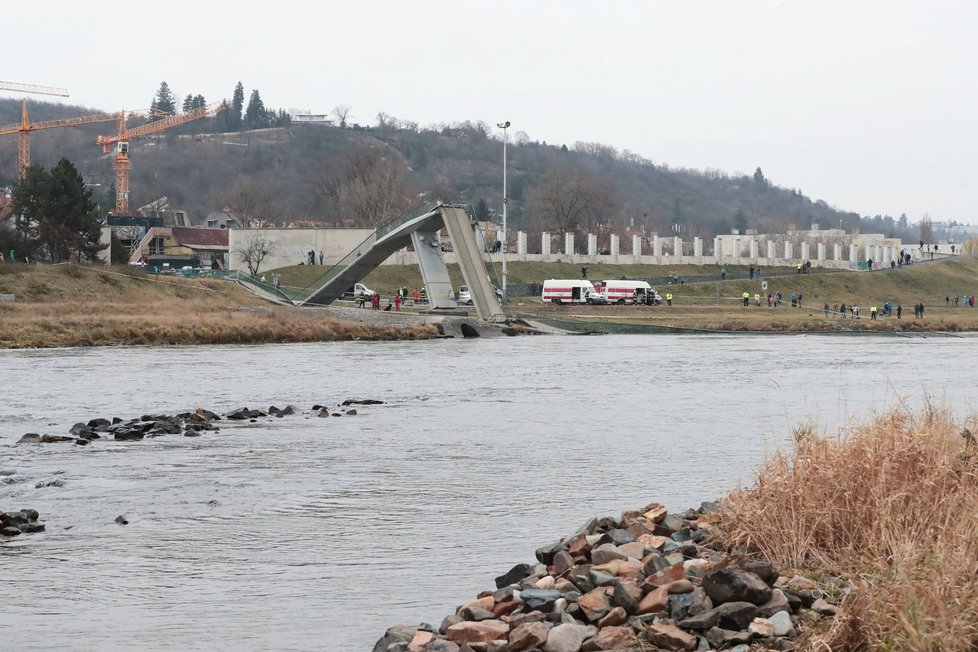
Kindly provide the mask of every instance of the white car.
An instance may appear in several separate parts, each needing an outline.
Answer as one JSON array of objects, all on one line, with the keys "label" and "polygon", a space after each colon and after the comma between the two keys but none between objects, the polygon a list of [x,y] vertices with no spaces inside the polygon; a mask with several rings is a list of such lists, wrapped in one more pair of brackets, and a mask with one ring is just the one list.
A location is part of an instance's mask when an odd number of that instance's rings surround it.
[{"label": "white car", "polygon": [[358,295],[362,294],[368,301],[373,295],[378,294],[361,283],[357,283],[352,287],[350,288],[344,293],[342,298],[347,299],[356,299]]},{"label": "white car", "polygon": [[[467,285],[461,285],[459,290],[457,303],[464,305],[473,305],[473,302],[470,291]],[[501,290],[493,284],[493,289],[498,301],[501,303],[503,302],[503,295]]]}]

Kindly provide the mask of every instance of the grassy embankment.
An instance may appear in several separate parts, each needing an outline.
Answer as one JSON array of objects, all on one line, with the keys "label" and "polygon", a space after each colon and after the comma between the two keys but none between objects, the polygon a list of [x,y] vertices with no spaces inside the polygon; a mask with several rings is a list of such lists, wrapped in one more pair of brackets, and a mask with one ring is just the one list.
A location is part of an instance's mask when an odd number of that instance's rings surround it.
[{"label": "grassy embankment", "polygon": [[0,302],[0,348],[129,344],[208,344],[328,341],[334,340],[423,338],[438,335],[435,326],[400,328],[341,322],[324,316],[322,312],[270,306],[234,283],[227,281],[173,277],[155,277],[130,267],[28,266],[0,263],[0,294],[15,294],[16,302]]},{"label": "grassy embankment", "polygon": [[[900,269],[871,272],[831,271],[797,275],[789,268],[765,268],[765,277],[751,281],[744,279],[720,281],[718,295],[719,267],[713,266],[590,265],[590,279],[663,277],[676,272],[680,277],[711,276],[716,280],[657,287],[663,297],[670,290],[674,296],[673,306],[648,308],[643,306],[556,306],[543,304],[538,297],[512,297],[511,308],[516,314],[571,317],[629,324],[756,332],[845,331],[978,331],[978,309],[945,307],[944,297],[978,294],[978,259],[964,256],[942,261],[919,263]],[[567,263],[513,263],[508,266],[510,284],[539,283],[548,278],[580,278],[580,265]],[[422,281],[416,266],[382,266],[365,278],[365,284],[387,296],[400,286],[418,287]],[[299,266],[280,269],[283,286],[304,287],[327,269],[317,266]],[[770,293],[781,291],[785,305],[770,310],[763,299],[761,307],[742,308],[742,292],[765,294],[760,283],[766,279]],[[824,318],[823,305],[859,305],[861,320]],[[881,311],[887,300],[903,306],[903,318],[870,320],[869,308],[875,304]],[[802,293],[804,307],[791,309],[789,297],[792,290]],[[913,305],[919,301],[925,305],[925,320],[913,319]],[[726,266],[729,275],[747,277],[747,266]],[[458,267],[452,264],[448,269],[456,288],[463,282]]]},{"label": "grassy embankment", "polygon": [[759,472],[754,487],[732,493],[723,502],[722,538],[727,544],[747,546],[773,561],[776,567],[798,571],[816,581],[824,575],[846,578],[857,587],[827,630],[823,629],[801,649],[850,650],[942,650],[946,652],[973,650],[978,643],[978,534],[974,526],[978,513],[978,445],[975,438],[978,419],[973,415],[958,423],[944,411],[929,407],[917,413],[898,411],[853,428],[839,438],[819,437],[808,428],[795,433],[795,451],[775,454]]}]

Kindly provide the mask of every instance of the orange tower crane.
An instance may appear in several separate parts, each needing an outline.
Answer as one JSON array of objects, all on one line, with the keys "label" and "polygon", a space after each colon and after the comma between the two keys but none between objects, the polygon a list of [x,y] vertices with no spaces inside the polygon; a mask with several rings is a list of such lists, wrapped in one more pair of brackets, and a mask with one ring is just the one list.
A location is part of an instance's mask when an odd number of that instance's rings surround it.
[{"label": "orange tower crane", "polygon": [[[29,134],[33,131],[106,122],[116,121],[126,112],[118,113],[96,114],[85,116],[30,123],[25,99],[22,106],[22,118],[21,122],[0,127],[0,136],[18,133],[19,137],[18,157],[19,177],[23,179],[30,164],[30,145]],[[142,115],[147,115],[144,111]]]},{"label": "orange tower crane", "polygon": [[213,116],[225,108],[224,103],[216,103],[194,109],[182,114],[169,116],[131,129],[126,128],[125,117],[119,117],[117,134],[112,136],[98,136],[97,143],[102,145],[104,153],[110,153],[115,145],[116,156],[114,166],[116,173],[116,205],[115,214],[126,215],[129,209],[129,179],[131,164],[128,154],[129,150],[129,140],[141,136],[158,133],[172,127],[184,124],[204,117]]}]

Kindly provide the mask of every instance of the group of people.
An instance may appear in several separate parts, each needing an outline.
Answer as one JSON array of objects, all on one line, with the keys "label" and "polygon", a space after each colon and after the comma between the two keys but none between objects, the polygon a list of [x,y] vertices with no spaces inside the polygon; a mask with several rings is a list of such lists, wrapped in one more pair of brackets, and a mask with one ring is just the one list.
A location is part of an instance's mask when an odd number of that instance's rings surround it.
[{"label": "group of people", "polygon": [[[767,293],[767,305],[771,308],[776,308],[781,306],[783,302],[783,294],[779,291]],[[792,290],[789,295],[791,307],[802,308],[802,293]],[[748,305],[749,294],[746,290],[743,294],[744,302],[744,306]],[[760,294],[755,294],[755,305],[759,306],[761,301]]]},{"label": "group of people", "polygon": [[[309,265],[316,265],[316,252],[313,250],[309,250],[305,256],[305,260],[299,263],[300,265],[304,264]],[[320,266],[324,265],[324,251],[321,250],[318,255],[319,264]]]},{"label": "group of people", "polygon": [[946,307],[951,307],[953,300],[953,307],[970,306],[968,307],[974,308],[975,300],[975,295],[964,295],[960,297],[956,296],[952,299],[948,296],[945,297]]},{"label": "group of people", "polygon": [[[838,316],[839,319],[846,319],[847,314],[853,319],[860,319],[860,309],[858,305],[852,304],[847,307],[845,303],[832,305],[831,309],[829,305],[826,301],[823,308],[825,319],[829,319],[832,316]],[[870,320],[877,320],[879,316],[886,317],[891,317],[895,315],[897,319],[901,319],[903,310],[902,305],[898,304],[895,305],[891,302],[887,302],[880,308],[874,305],[870,307]],[[914,305],[914,317],[921,319],[924,317],[924,305],[921,301]]]},{"label": "group of people", "polygon": [[[399,312],[402,304],[406,304],[409,296],[413,299],[413,304],[425,303],[427,300],[425,288],[415,288],[410,295],[407,286],[396,289],[384,308],[384,311],[395,311]],[[369,297],[362,291],[358,291],[356,294],[357,307],[364,308],[367,301],[370,300],[372,310],[379,310],[381,301],[379,293],[373,293]]]}]

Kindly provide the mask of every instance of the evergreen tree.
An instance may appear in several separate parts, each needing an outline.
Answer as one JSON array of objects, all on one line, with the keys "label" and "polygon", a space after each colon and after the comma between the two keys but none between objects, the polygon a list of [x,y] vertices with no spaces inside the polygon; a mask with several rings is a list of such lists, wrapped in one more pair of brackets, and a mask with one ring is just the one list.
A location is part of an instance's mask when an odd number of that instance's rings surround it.
[{"label": "evergreen tree", "polygon": [[733,220],[733,228],[737,230],[739,234],[745,234],[748,227],[748,222],[746,213],[742,209],[738,209],[735,214]]},{"label": "evergreen tree", "polygon": [[182,107],[182,112],[186,113],[194,108],[194,98],[191,94],[187,94],[184,99]]},{"label": "evergreen tree", "polygon": [[241,129],[244,104],[244,93],[243,84],[239,81],[235,87],[229,111],[227,117],[228,131],[237,131]]},{"label": "evergreen tree", "polygon": [[46,255],[56,262],[75,260],[96,260],[98,252],[106,247],[100,243],[102,221],[92,200],[91,191],[85,187],[84,181],[73,164],[66,159],[61,159],[49,172],[38,166],[32,166],[22,181],[15,186],[13,193],[15,211],[22,216],[21,243],[23,256]]},{"label": "evergreen tree", "polygon": [[246,111],[244,117],[244,129],[248,130],[265,128],[269,126],[269,117],[260,96],[259,91],[256,89],[251,93]]},{"label": "evergreen tree", "polygon": [[[156,112],[164,112],[171,115],[176,113],[176,100],[166,81],[162,81],[158,91],[151,104],[151,113]],[[158,120],[163,116],[151,116],[150,120]]]},{"label": "evergreen tree", "polygon": [[761,188],[766,190],[769,186],[769,182],[764,175],[760,167],[757,167],[753,176],[753,179],[757,185]]},{"label": "evergreen tree", "polygon": [[490,212],[488,204],[484,198],[480,198],[475,204],[474,209],[476,219],[480,221],[488,221],[490,218]]},{"label": "evergreen tree", "polygon": [[205,98],[202,94],[198,94],[193,98],[192,105],[191,109],[202,108],[206,106],[206,102]]}]

